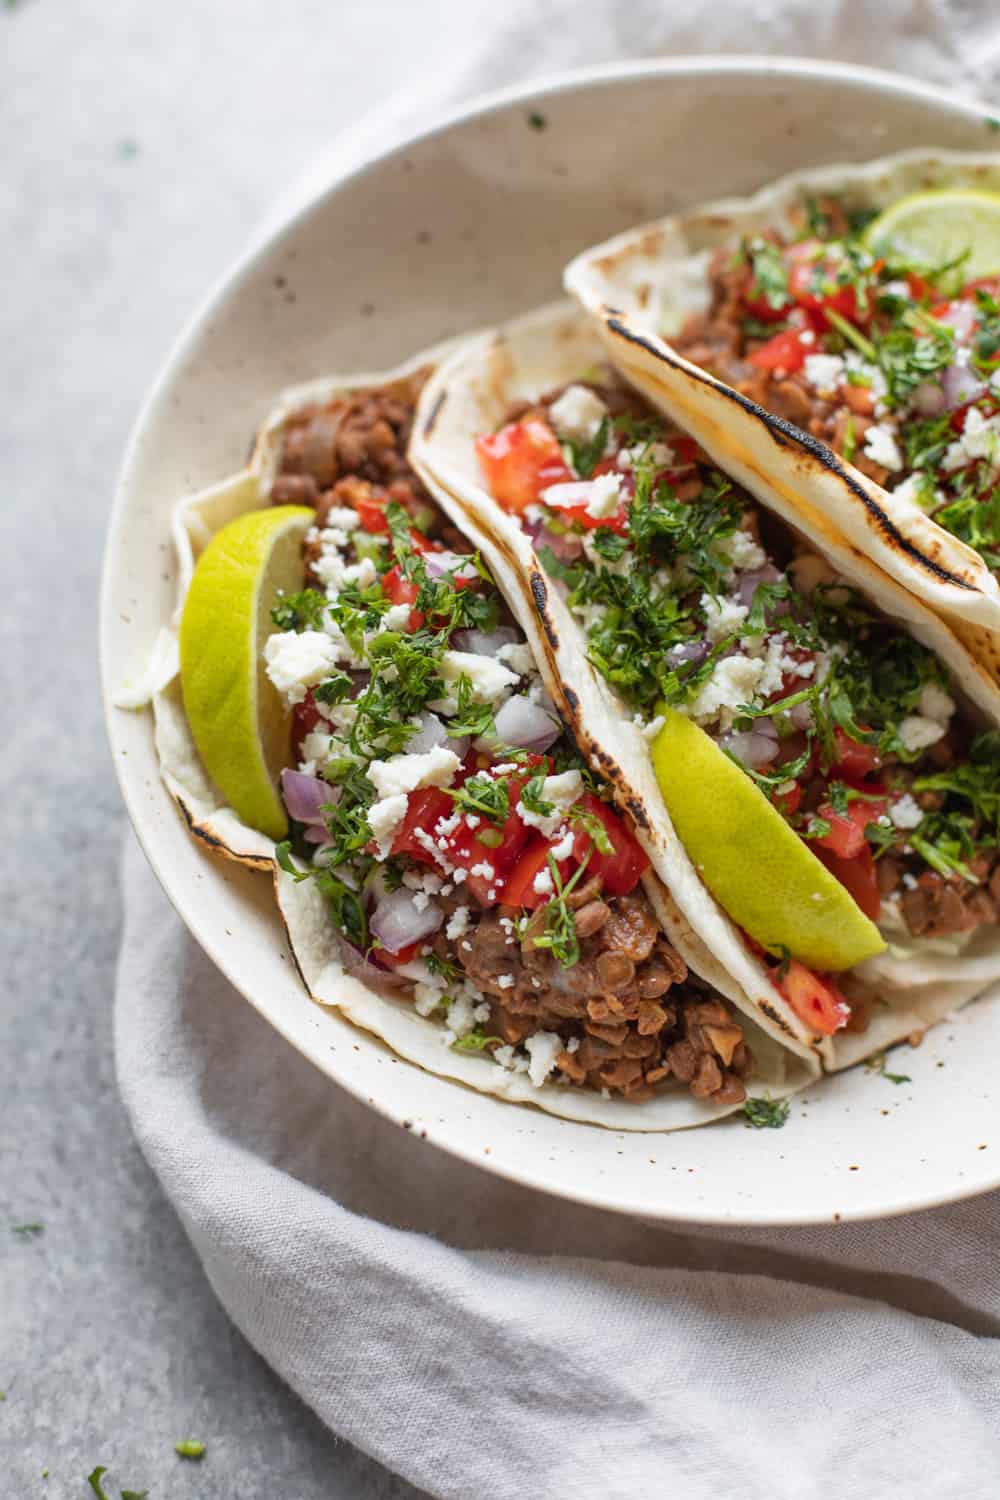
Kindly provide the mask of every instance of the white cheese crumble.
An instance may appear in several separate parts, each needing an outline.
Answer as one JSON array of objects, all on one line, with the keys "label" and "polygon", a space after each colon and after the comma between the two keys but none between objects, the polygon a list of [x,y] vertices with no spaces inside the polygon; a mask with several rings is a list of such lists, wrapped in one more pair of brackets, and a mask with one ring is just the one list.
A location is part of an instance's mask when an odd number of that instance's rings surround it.
[{"label": "white cheese crumble", "polygon": [[821,394],[833,393],[839,383],[844,379],[845,363],[841,356],[820,353],[807,355],[804,362],[805,379]]},{"label": "white cheese crumble", "polygon": [[407,808],[407,796],[401,792],[383,798],[372,804],[368,811],[367,820],[373,836],[376,841],[380,858],[387,858],[398,829],[406,814]]},{"label": "white cheese crumble", "polygon": [[590,494],[586,504],[586,512],[591,518],[599,520],[606,519],[617,514],[621,501],[621,476],[612,472],[595,477],[591,482]]},{"label": "white cheese crumble", "polygon": [[519,676],[527,676],[535,671],[535,664],[532,651],[528,643],[505,643],[496,651],[496,660],[505,664]]},{"label": "white cheese crumble", "polygon": [[443,747],[436,747],[428,752],[408,755],[404,754],[394,755],[385,761],[377,760],[371,762],[366,773],[381,798],[389,798],[400,793],[407,793],[423,787],[437,786],[442,787],[450,784],[460,764],[459,757]]},{"label": "white cheese crumble", "polygon": [[555,1068],[557,1056],[563,1051],[562,1038],[556,1033],[542,1031],[526,1038],[524,1042],[524,1048],[530,1059],[528,1071],[531,1083],[536,1087],[541,1087]]},{"label": "white cheese crumble", "polygon": [[567,812],[581,796],[583,791],[582,777],[578,770],[571,770],[544,779],[538,800],[553,804],[553,813],[544,815],[526,809],[522,801],[518,801],[517,812],[524,823],[540,830],[546,838],[552,838],[559,829]]},{"label": "white cheese crumble", "polygon": [[494,867],[489,863],[485,861],[471,867],[470,871],[471,875],[476,876],[488,881],[492,879],[495,873]]},{"label": "white cheese crumble", "polygon": [[572,853],[574,844],[574,834],[572,829],[567,827],[562,831],[559,842],[555,844],[551,850],[551,855],[557,862],[569,858]]},{"label": "white cheese crumble", "polygon": [[293,706],[303,701],[309,687],[316,685],[331,673],[337,664],[339,653],[337,643],[324,632],[308,630],[300,633],[284,632],[271,635],[265,643],[264,652],[267,674],[277,691]]},{"label": "white cheese crumble", "polygon": [[898,737],[906,752],[916,754],[934,744],[942,738],[946,731],[944,726],[932,719],[921,715],[908,715],[899,723],[897,730]]},{"label": "white cheese crumble", "polygon": [[469,680],[474,702],[494,704],[518,683],[518,674],[492,658],[472,653],[448,650],[444,652],[438,665],[438,674],[447,684],[456,684],[463,675]]},{"label": "white cheese crumble", "polygon": [[[359,513],[351,507],[333,507],[327,512],[324,523],[326,528],[335,528],[341,531],[349,533],[357,529],[361,525]],[[321,532],[320,537],[321,543],[323,538]]]},{"label": "white cheese crumble", "polygon": [[935,683],[927,683],[922,689],[918,703],[920,714],[946,727],[956,709],[956,704],[949,694]]},{"label": "white cheese crumble", "polygon": [[748,531],[740,529],[715,543],[715,550],[730,562],[735,569],[739,570],[760,568],[767,562],[766,554]]},{"label": "white cheese crumble", "polygon": [[389,631],[402,632],[406,630],[412,608],[406,604],[392,605],[382,618],[382,628]]},{"label": "white cheese crumble", "polygon": [[461,937],[469,930],[469,907],[460,905],[452,914],[447,923],[445,931],[447,939],[454,941]]},{"label": "white cheese crumble", "polygon": [[544,895],[553,893],[553,883],[551,873],[548,868],[542,868],[535,877],[533,881],[533,889],[535,893]]},{"label": "white cheese crumble", "polygon": [[912,795],[907,792],[890,805],[889,816],[893,825],[898,829],[905,830],[914,829],[923,821],[924,813]]},{"label": "white cheese crumble", "polygon": [[476,1025],[474,1004],[467,994],[459,994],[450,1001],[448,1009],[446,1028],[444,1035],[448,1044],[474,1030]]},{"label": "white cheese crumble", "polygon": [[512,974],[506,973],[497,976],[497,984],[500,989],[504,990],[513,988],[516,982],[515,978]]},{"label": "white cheese crumble", "polygon": [[756,694],[767,665],[763,659],[738,655],[720,660],[690,705],[689,712],[696,721],[703,724],[710,723],[718,717],[725,732],[730,728],[735,711],[740,705],[750,702]]},{"label": "white cheese crumble", "polygon": [[438,984],[430,982],[417,982],[414,988],[414,1008],[420,1016],[427,1017],[440,1005],[444,992]]},{"label": "white cheese crumble", "polygon": [[718,598],[703,592],[700,602],[705,618],[705,633],[710,643],[715,644],[724,637],[737,631],[748,616],[749,606],[744,605],[736,598]]},{"label": "white cheese crumble", "polygon": [[549,418],[559,436],[576,442],[592,440],[596,435],[602,422],[608,414],[608,409],[595,393],[580,385],[570,385],[549,409]]},{"label": "white cheese crumble", "polygon": [[874,423],[865,433],[864,444],[864,453],[872,462],[892,472],[899,472],[903,467],[903,459],[895,434],[887,428]]}]

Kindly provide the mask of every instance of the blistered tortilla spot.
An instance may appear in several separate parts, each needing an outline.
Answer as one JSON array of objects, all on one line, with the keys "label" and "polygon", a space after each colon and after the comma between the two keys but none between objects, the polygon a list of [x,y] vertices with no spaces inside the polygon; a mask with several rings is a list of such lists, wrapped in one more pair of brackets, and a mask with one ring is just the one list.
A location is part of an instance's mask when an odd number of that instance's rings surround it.
[{"label": "blistered tortilla spot", "polygon": [[743,409],[748,415],[757,420],[777,446],[783,446],[777,434],[783,434],[788,445],[803,451],[840,480],[868,511],[889,543],[925,570],[944,582],[972,592],[976,589],[969,581],[949,571],[902,535],[872,494],[851,475],[833,452],[815,437],[798,429],[784,419],[768,413],[746,396],[685,362],[682,366],[661,347],[658,341],[631,329],[616,317],[607,323],[610,330],[629,343],[645,350],[654,360],[683,370],[700,384],[715,391],[718,395]]},{"label": "blistered tortilla spot", "polygon": [[438,395],[423,425],[422,431],[424,438],[430,438],[434,432],[437,422],[446,403],[448,395],[447,389],[442,389]]},{"label": "blistered tortilla spot", "polygon": [[789,1034],[793,1034],[793,1030],[784,1016],[765,998],[759,998],[757,1002],[760,1010],[778,1027]]},{"label": "blistered tortilla spot", "polygon": [[549,644],[554,651],[559,650],[559,637],[548,611],[548,596],[545,582],[541,574],[536,570],[532,570],[529,581],[533,600],[536,611]]},{"label": "blistered tortilla spot", "polygon": [[634,822],[648,832],[652,832],[652,826],[643,802],[638,797],[627,797],[626,802],[626,808]]},{"label": "blistered tortilla spot", "polygon": [[574,713],[579,709],[580,705],[578,696],[574,690],[565,683],[563,686],[563,696],[567,705]]}]

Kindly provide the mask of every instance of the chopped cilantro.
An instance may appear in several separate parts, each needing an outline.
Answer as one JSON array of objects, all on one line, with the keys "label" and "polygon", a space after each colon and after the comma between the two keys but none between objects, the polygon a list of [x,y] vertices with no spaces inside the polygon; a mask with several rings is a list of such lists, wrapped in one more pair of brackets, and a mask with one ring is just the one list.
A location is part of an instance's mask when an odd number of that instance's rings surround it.
[{"label": "chopped cilantro", "polygon": [[463,675],[459,678],[455,697],[456,705],[456,712],[448,722],[447,731],[450,737],[460,737],[471,736],[475,738],[496,734],[493,712],[490,705],[477,703],[474,696],[474,688],[469,678]]},{"label": "chopped cilantro", "polygon": [[575,913],[569,906],[566,897],[579,882],[590,860],[590,855],[585,856],[569,880],[564,884],[556,861],[550,852],[547,862],[555,894],[543,909],[545,914],[545,930],[531,940],[534,947],[549,949],[563,968],[571,968],[580,960],[579,940],[577,935]]},{"label": "chopped cilantro", "polygon": [[478,1028],[456,1039],[452,1044],[452,1050],[467,1052],[482,1052],[496,1044],[503,1044],[500,1036],[488,1034]]},{"label": "chopped cilantro", "polygon": [[206,1452],[206,1446],[203,1442],[194,1440],[180,1440],[175,1445],[175,1452],[180,1456],[187,1459],[200,1460]]},{"label": "chopped cilantro", "polygon": [[755,1129],[768,1128],[774,1129],[783,1127],[788,1121],[790,1106],[788,1100],[772,1100],[768,1098],[748,1098],[745,1103],[743,1110],[746,1125]]},{"label": "chopped cilantro", "polygon": [[606,856],[614,855],[615,850],[606,828],[600,817],[596,814],[581,807],[573,807],[570,813],[570,821],[579,825],[588,836],[599,853]]},{"label": "chopped cilantro", "polygon": [[353,680],[347,673],[337,672],[313,688],[313,696],[316,701],[330,705],[334,705],[342,702],[349,697],[353,687]]},{"label": "chopped cilantro", "polygon": [[776,311],[784,308],[789,300],[789,287],[788,270],[783,256],[778,246],[764,239],[754,238],[746,246],[746,253],[750,262],[752,277],[747,297],[752,300],[763,300]]},{"label": "chopped cilantro", "polygon": [[98,1500],[110,1500],[103,1487],[102,1482],[103,1477],[108,1471],[107,1466],[97,1465],[87,1477],[87,1481]]},{"label": "chopped cilantro", "polygon": [[911,1076],[889,1072],[887,1068],[887,1053],[882,1052],[869,1059],[865,1065],[866,1070],[879,1075],[894,1085],[912,1082]]},{"label": "chopped cilantro", "polygon": [[564,444],[569,450],[571,467],[583,479],[590,479],[597,464],[604,455],[610,428],[610,418],[606,415],[601,421],[596,432],[592,438]]},{"label": "chopped cilantro", "polygon": [[527,122],[530,128],[537,131],[544,130],[548,125],[547,117],[543,114],[537,111],[531,111],[527,117]]},{"label": "chopped cilantro", "polygon": [[36,1238],[44,1233],[45,1225],[40,1222],[31,1222],[11,1226],[11,1232],[21,1238],[26,1239]]},{"label": "chopped cilantro", "polygon": [[322,628],[324,610],[328,602],[324,594],[314,589],[306,589],[294,594],[286,594],[279,592],[278,599],[271,611],[271,620],[276,629],[282,631],[301,631],[306,629],[317,630]]},{"label": "chopped cilantro", "polygon": [[954,336],[952,330],[938,324],[938,336],[919,335],[909,327],[896,326],[881,338],[873,354],[885,378],[887,387],[886,401],[892,408],[905,405],[917,387],[952,363]]},{"label": "chopped cilantro", "polygon": [[460,787],[448,790],[447,794],[453,799],[456,811],[478,815],[499,826],[503,825],[509,814],[509,790],[506,782],[483,774],[477,774],[467,779]]}]

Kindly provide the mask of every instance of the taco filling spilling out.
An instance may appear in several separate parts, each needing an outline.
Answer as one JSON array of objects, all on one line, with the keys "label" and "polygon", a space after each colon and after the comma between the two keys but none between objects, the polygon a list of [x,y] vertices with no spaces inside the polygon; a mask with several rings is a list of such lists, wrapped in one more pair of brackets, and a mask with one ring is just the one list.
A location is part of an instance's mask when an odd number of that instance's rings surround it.
[{"label": "taco filling spilling out", "polygon": [[[540,560],[581,624],[590,662],[620,696],[655,748],[678,717],[707,735],[795,834],[794,851],[809,850],[849,895],[858,913],[901,953],[930,942],[956,953],[1000,914],[1000,736],[968,722],[935,655],[884,617],[800,537],[713,467],[702,452],[603,367],[534,400],[512,404],[501,427],[477,439],[479,463],[492,496],[529,531]],[[762,404],[801,402],[790,416],[863,453],[896,452],[915,485],[929,460],[913,434],[940,433],[938,486],[967,486],[981,508],[989,461],[984,454],[960,468],[945,457],[995,411],[984,331],[997,314],[991,291],[967,288],[943,305],[943,281],[908,280],[867,258],[829,208],[827,240],[805,227],[800,246],[764,241],[718,257],[719,304],[688,337],[687,351],[730,379],[753,383]],[[801,1018],[821,1033],[865,1029],[876,997],[850,973],[820,972],[803,964],[792,940],[778,953],[766,933],[749,934],[768,952],[776,982]],[[668,804],[679,832],[697,824],[696,802],[713,788],[685,788],[683,808]],[[772,856],[758,846],[746,855],[746,885]],[[842,271],[846,279],[821,295],[819,279]],[[967,383],[963,402],[955,399],[962,370]],[[744,837],[734,816],[732,843]]]},{"label": "taco filling spilling out", "polygon": [[[315,507],[315,524],[304,541],[305,588],[279,597],[265,649],[266,673],[293,712],[292,758],[280,779],[292,833],[278,851],[284,869],[319,886],[354,971],[411,996],[419,1015],[437,1019],[449,1046],[491,1056],[497,1067],[525,1073],[533,1084],[561,1083],[638,1101],[679,1082],[697,1098],[730,1105],[742,1102],[754,1062],[738,1012],[695,976],[666,937],[642,885],[649,858],[569,739],[547,697],[530,648],[479,557],[438,508],[405,459],[413,407],[388,389],[299,411],[287,427],[271,499]],[[624,428],[601,416],[601,455],[572,474],[543,411],[530,420],[547,432],[558,471],[545,484],[600,485],[594,464],[622,496],[593,529],[591,501],[544,512],[535,489],[528,503],[559,528],[551,537],[572,569],[571,545],[619,548],[611,575],[618,578],[629,541],[627,497],[647,460],[624,468]],[[735,513],[722,535],[764,568],[764,553]],[[874,812],[919,805],[894,781]],[[790,607],[791,594],[769,588],[753,604],[758,611]],[[933,699],[934,744],[953,743],[942,723],[946,698]],[[895,762],[867,748],[861,784]],[[848,807],[829,824],[847,837],[857,825],[849,792]],[[636,432],[632,447],[652,455],[656,447]],[[653,700],[644,690],[634,696],[639,712]],[[736,502],[720,494],[727,516]]]},{"label": "taco filling spilling out", "polygon": [[992,571],[1000,568],[1000,277],[969,277],[966,253],[937,264],[867,245],[864,231],[873,213],[849,214],[835,197],[806,198],[795,215],[799,227],[744,236],[714,250],[708,265],[709,306],[690,317],[671,342],[676,351],[764,407],[820,439],[882,486],[906,498],[979,553]]}]

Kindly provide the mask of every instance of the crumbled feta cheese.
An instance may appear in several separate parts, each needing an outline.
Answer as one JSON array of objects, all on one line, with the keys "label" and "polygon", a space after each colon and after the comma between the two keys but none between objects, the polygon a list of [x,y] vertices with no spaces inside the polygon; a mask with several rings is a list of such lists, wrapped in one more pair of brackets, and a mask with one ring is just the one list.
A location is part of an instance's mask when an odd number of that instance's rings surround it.
[{"label": "crumbled feta cheese", "polygon": [[424,891],[420,890],[414,892],[412,897],[413,905],[418,912],[422,912],[427,909],[429,902],[429,896]]},{"label": "crumbled feta cheese", "polygon": [[382,618],[382,629],[394,632],[402,632],[406,630],[412,608],[406,604],[392,605]]},{"label": "crumbled feta cheese", "polygon": [[414,988],[414,1008],[420,1016],[427,1017],[440,1005],[444,994],[443,988],[436,983],[430,982],[417,982]]},{"label": "crumbled feta cheese", "polygon": [[968,460],[986,459],[994,466],[1000,464],[1000,415],[986,418],[978,408],[970,407],[967,412],[960,442]]},{"label": "crumbled feta cheese", "polygon": [[647,722],[643,720],[641,714],[633,714],[633,722],[645,740],[649,742],[655,739],[664,725],[665,719],[663,715],[659,715]]},{"label": "crumbled feta cheese", "polygon": [[445,930],[446,936],[450,941],[455,941],[466,933],[469,927],[469,907],[460,905],[452,914],[448,920]]},{"label": "crumbled feta cheese", "polygon": [[874,463],[892,472],[899,472],[903,467],[903,459],[895,434],[884,426],[874,424],[865,432],[864,443],[864,454]]},{"label": "crumbled feta cheese", "polygon": [[572,829],[568,827],[562,830],[560,839],[551,850],[551,855],[557,862],[569,858],[573,851],[574,839],[574,834]]},{"label": "crumbled feta cheese", "polygon": [[705,635],[710,643],[715,644],[724,637],[737,631],[745,620],[749,612],[749,607],[743,604],[736,598],[718,598],[703,592],[700,602],[705,618]]},{"label": "crumbled feta cheese", "polygon": [[553,813],[544,815],[525,809],[523,802],[518,802],[517,811],[522,821],[528,825],[539,829],[546,838],[552,838],[560,827],[567,812],[583,793],[582,777],[578,770],[571,770],[558,775],[546,777],[542,785],[539,800],[553,804]]},{"label": "crumbled feta cheese", "polygon": [[917,889],[918,884],[918,878],[909,872],[904,872],[902,878],[904,889],[909,890]]},{"label": "crumbled feta cheese", "polygon": [[485,880],[491,880],[495,873],[494,867],[489,863],[485,861],[471,867],[470,873],[474,876],[478,876]]},{"label": "crumbled feta cheese", "polygon": [[754,698],[766,668],[765,660],[740,655],[723,658],[715,666],[712,673],[689,706],[689,712],[696,722],[707,724],[718,718],[724,731],[729,731],[736,708]]},{"label": "crumbled feta cheese", "polygon": [[407,808],[407,796],[403,793],[397,793],[381,799],[372,804],[368,811],[367,820],[373,836],[377,843],[379,856],[384,859],[388,857],[396,833],[406,814]]},{"label": "crumbled feta cheese", "polygon": [[535,671],[535,662],[530,646],[526,643],[506,643],[496,651],[496,660],[504,663],[514,672],[521,676],[526,676]]},{"label": "crumbled feta cheese", "polygon": [[264,652],[267,674],[277,691],[293,706],[303,701],[309,687],[316,685],[334,671],[338,658],[337,644],[325,632],[309,630],[298,633],[286,632],[272,634],[265,643]]},{"label": "crumbled feta cheese", "polygon": [[807,355],[804,362],[805,379],[821,394],[833,393],[844,377],[845,363],[841,356],[820,353]]},{"label": "crumbled feta cheese", "polygon": [[469,679],[473,700],[478,703],[495,703],[518,683],[518,674],[492,658],[472,653],[448,650],[444,652],[438,664],[438,674],[445,683],[454,684],[463,676]]},{"label": "crumbled feta cheese", "polygon": [[917,704],[922,715],[946,727],[956,709],[956,704],[949,694],[935,683],[926,683],[922,690]]},{"label": "crumbled feta cheese", "polygon": [[436,836],[440,839],[447,839],[458,827],[462,818],[462,813],[457,811],[446,818],[442,818],[437,821],[434,831]]},{"label": "crumbled feta cheese", "polygon": [[765,552],[748,531],[740,529],[715,543],[715,550],[730,562],[736,570],[755,569],[764,566],[767,560]]},{"label": "crumbled feta cheese", "polygon": [[450,1043],[474,1030],[476,1024],[473,1003],[467,994],[462,993],[453,997],[449,1002],[445,1038]]},{"label": "crumbled feta cheese", "polygon": [[530,1058],[528,1073],[531,1083],[537,1087],[541,1087],[556,1066],[556,1058],[563,1049],[562,1039],[557,1033],[542,1031],[524,1039],[524,1047]]},{"label": "crumbled feta cheese", "polygon": [[498,975],[496,982],[500,989],[504,990],[513,988],[515,984],[515,977],[510,973]]},{"label": "crumbled feta cheese", "polygon": [[592,440],[596,435],[602,422],[608,416],[608,409],[595,393],[582,385],[570,385],[549,409],[549,418],[559,436],[576,442]]},{"label": "crumbled feta cheese", "polygon": [[533,889],[535,893],[544,895],[551,894],[553,890],[553,883],[551,873],[548,868],[542,868],[535,877],[533,881]]},{"label": "crumbled feta cheese", "polygon": [[381,799],[425,787],[435,786],[442,787],[450,784],[460,764],[459,758],[452,752],[439,746],[427,752],[418,754],[397,754],[385,761],[377,760],[370,762],[366,774]]},{"label": "crumbled feta cheese", "polygon": [[528,1059],[516,1051],[513,1045],[508,1044],[495,1049],[492,1055],[495,1063],[503,1070],[517,1072],[527,1072],[529,1066]]},{"label": "crumbled feta cheese", "polygon": [[889,817],[897,829],[905,830],[914,829],[923,821],[924,813],[912,795],[906,793],[893,802],[889,809]]},{"label": "crumbled feta cheese", "polygon": [[926,471],[919,471],[909,475],[892,490],[894,498],[913,504],[924,510],[932,508],[937,501],[937,492],[933,485],[929,483]]},{"label": "crumbled feta cheese", "polygon": [[911,715],[904,718],[900,723],[897,730],[898,737],[907,753],[916,754],[934,744],[942,738],[946,732],[945,727],[934,720],[920,715]]},{"label": "crumbled feta cheese", "polygon": [[616,466],[622,470],[630,470],[641,462],[651,462],[654,467],[661,468],[669,466],[675,462],[675,454],[673,448],[667,443],[658,441],[647,445],[639,444],[631,448],[625,447],[620,450],[616,458]]},{"label": "crumbled feta cheese", "polygon": [[609,518],[617,513],[621,502],[621,476],[612,472],[598,476],[591,481],[589,497],[586,504],[587,515],[594,519],[600,520]]}]

